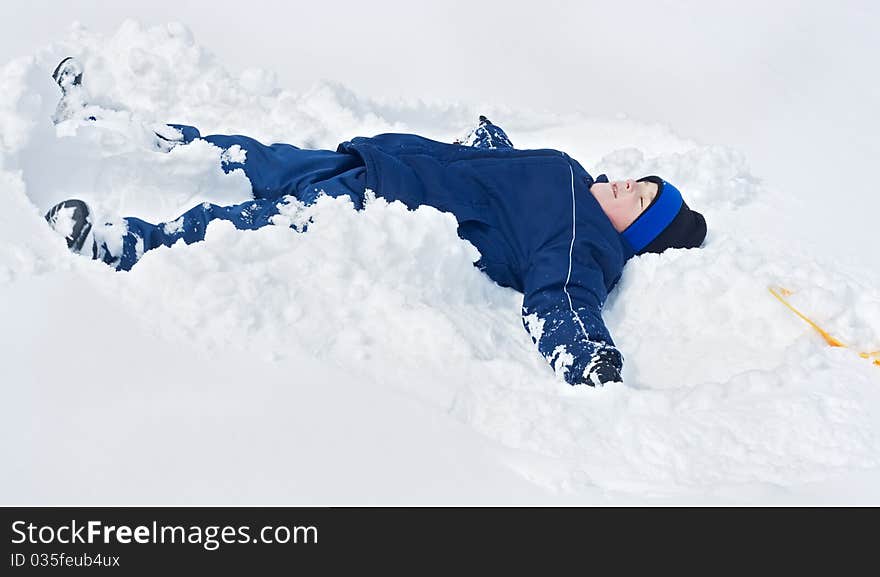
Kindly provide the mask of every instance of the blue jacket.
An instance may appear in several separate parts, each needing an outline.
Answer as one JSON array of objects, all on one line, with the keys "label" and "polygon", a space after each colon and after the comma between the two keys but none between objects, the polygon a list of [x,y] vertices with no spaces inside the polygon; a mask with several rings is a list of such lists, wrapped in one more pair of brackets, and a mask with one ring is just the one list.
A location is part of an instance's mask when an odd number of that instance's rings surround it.
[{"label": "blue jacket", "polygon": [[600,314],[608,294],[618,281],[625,263],[634,253],[612,225],[589,190],[594,180],[577,161],[557,149],[517,150],[507,147],[490,149],[442,143],[411,134],[384,134],[369,138],[358,137],[339,145],[338,152],[359,155],[366,165],[366,186],[389,200],[399,200],[412,209],[426,204],[451,213],[458,219],[460,236],[473,244],[482,254],[477,265],[499,284],[523,292],[523,322],[545,359],[571,384],[584,383],[586,374],[600,349],[615,347]]}]

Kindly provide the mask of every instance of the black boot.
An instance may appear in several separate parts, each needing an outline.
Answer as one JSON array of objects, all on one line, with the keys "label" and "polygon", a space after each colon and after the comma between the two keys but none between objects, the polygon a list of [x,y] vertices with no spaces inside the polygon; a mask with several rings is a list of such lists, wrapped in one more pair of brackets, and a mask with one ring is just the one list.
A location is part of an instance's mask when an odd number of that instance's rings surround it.
[{"label": "black boot", "polygon": [[83,68],[80,62],[73,57],[66,57],[58,64],[52,75],[53,78],[62,90],[65,95],[72,86],[80,86],[82,82]]},{"label": "black boot", "polygon": [[75,57],[65,57],[57,66],[52,75],[53,79],[61,89],[62,95],[52,120],[56,124],[83,115],[86,120],[95,121],[95,116],[85,116],[86,96],[82,86],[83,66]]},{"label": "black boot", "polygon": [[84,201],[73,199],[68,199],[54,206],[46,213],[45,218],[53,229],[65,236],[68,248],[72,251],[80,253],[90,234],[92,227],[90,210]]}]

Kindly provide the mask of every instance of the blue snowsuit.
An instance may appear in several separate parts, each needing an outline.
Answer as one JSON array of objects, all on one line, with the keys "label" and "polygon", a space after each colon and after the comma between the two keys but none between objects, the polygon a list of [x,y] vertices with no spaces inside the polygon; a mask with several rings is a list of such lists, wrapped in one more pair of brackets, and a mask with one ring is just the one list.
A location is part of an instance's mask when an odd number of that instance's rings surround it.
[{"label": "blue snowsuit", "polygon": [[145,251],[183,239],[187,244],[204,239],[206,225],[213,219],[229,220],[239,229],[254,229],[267,225],[287,194],[309,204],[321,194],[351,197],[356,207],[363,207],[365,187],[390,201],[400,201],[412,209],[425,204],[451,213],[458,219],[458,234],[479,249],[481,256],[476,265],[498,284],[523,292],[523,323],[554,370],[572,384],[583,383],[590,368],[603,353],[620,369],[622,360],[600,315],[608,293],[619,280],[624,264],[634,252],[614,228],[589,190],[594,180],[574,158],[552,149],[515,150],[501,129],[489,123],[471,146],[442,143],[411,134],[384,134],[370,138],[358,137],[339,145],[337,151],[305,150],[286,144],[264,145],[246,136],[201,136],[194,127],[176,125],[187,143],[200,137],[225,150],[236,144],[246,151],[245,162],[223,164],[226,171],[242,168],[252,184],[254,200],[228,208],[205,203],[186,212],[173,226],[152,224],[129,217],[122,257],[105,256],[105,262],[128,271]]}]

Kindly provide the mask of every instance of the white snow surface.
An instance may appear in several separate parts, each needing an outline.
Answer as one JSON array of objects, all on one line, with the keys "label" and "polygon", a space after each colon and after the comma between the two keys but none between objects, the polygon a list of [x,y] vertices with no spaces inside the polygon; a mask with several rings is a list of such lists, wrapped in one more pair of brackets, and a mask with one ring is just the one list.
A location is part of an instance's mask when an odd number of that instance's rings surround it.
[{"label": "white snow surface", "polygon": [[[701,145],[661,125],[559,112],[374,99],[324,81],[299,94],[279,86],[272,71],[251,69],[234,76],[180,24],[147,27],[130,20],[109,36],[76,29],[63,41],[0,68],[0,319],[2,505],[240,504],[265,505],[418,504],[880,504],[880,369],[855,353],[880,349],[880,267],[851,256],[829,262],[809,249],[817,238],[845,228],[842,222],[816,232],[798,224],[809,200],[765,185],[741,153],[721,146]],[[224,174],[220,163],[241,158],[245,150],[222,151],[202,141],[161,154],[151,148],[153,126],[166,121],[197,125],[203,133],[242,133],[261,140],[329,149],[354,136],[400,130],[451,142],[483,113],[502,125],[518,148],[558,148],[578,159],[592,174],[623,178],[657,173],[678,184],[692,207],[705,213],[710,231],[704,248],[634,258],[606,304],[604,318],[625,358],[624,386],[572,389],[552,373],[522,328],[519,293],[499,287],[471,265],[479,252],[457,236],[454,216],[426,207],[413,211],[375,197],[358,213],[346,200],[324,198],[309,208],[292,203],[271,227],[244,233],[223,222],[210,225],[205,242],[153,250],[128,274],[70,253],[41,215],[64,198],[82,198],[105,220],[128,215],[170,223],[196,202],[235,203],[249,199],[249,183],[240,171]],[[115,111],[99,123],[51,122],[60,93],[48,74],[69,53],[83,60],[88,102]],[[777,285],[793,290],[792,302],[851,348],[832,348],[766,290]],[[306,234],[287,226],[310,221]]]}]

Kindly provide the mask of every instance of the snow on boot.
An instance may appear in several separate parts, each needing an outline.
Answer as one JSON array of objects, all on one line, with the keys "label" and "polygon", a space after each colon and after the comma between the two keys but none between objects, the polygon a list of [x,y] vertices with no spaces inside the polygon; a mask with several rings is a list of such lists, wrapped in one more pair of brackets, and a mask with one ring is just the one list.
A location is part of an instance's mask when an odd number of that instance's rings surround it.
[{"label": "snow on boot", "polygon": [[[75,199],[68,199],[54,206],[46,213],[45,218],[53,230],[64,236],[68,247],[71,251],[80,253],[90,235],[92,228],[90,209],[83,201]],[[94,253],[94,247],[89,247]]]},{"label": "snow on boot", "polygon": [[156,137],[155,147],[158,151],[165,152],[169,152],[176,146],[185,142],[184,135],[181,131],[171,126],[162,124],[153,126],[153,131]]},{"label": "snow on boot", "polygon": [[[73,57],[65,57],[57,66],[52,74],[52,78],[61,89],[62,95],[52,120],[56,124],[74,118],[78,112],[82,112],[86,104],[85,94],[82,87],[83,65]],[[96,120],[93,116],[87,120]]]},{"label": "snow on boot", "polygon": [[73,57],[66,57],[58,64],[52,75],[53,79],[59,86],[65,95],[72,87],[81,85],[83,72],[83,68],[80,62]]}]

